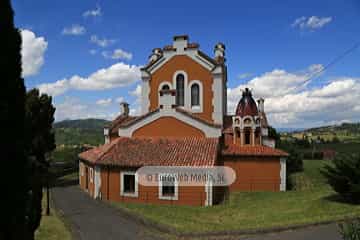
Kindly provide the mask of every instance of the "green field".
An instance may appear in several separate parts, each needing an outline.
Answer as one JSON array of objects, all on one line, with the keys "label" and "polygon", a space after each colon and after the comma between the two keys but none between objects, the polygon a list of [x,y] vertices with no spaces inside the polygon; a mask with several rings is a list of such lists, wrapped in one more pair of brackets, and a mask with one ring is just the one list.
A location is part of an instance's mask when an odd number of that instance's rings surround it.
[{"label": "green field", "polygon": [[304,165],[305,171],[297,176],[303,180],[298,182],[298,184],[306,183],[305,186],[298,186],[302,191],[292,191],[276,193],[268,192],[240,192],[231,194],[229,201],[221,205],[209,207],[170,206],[163,205],[134,204],[113,203],[114,206],[128,210],[132,212],[143,216],[148,219],[176,228],[179,232],[199,232],[266,228],[319,222],[331,220],[339,220],[345,217],[351,217],[360,216],[360,206],[353,205],[344,203],[339,200],[336,195],[325,182],[324,178],[320,174],[319,169],[326,163],[323,161],[317,161],[305,160]]},{"label": "green field", "polygon": [[[35,236],[35,240],[70,240],[72,239],[70,231],[68,229],[62,219],[57,212],[53,209],[51,209],[51,213],[50,216],[46,216],[43,212],[43,214],[39,228],[36,231]],[[43,203],[42,201],[43,209],[44,211],[45,209],[45,195],[44,193]]]}]

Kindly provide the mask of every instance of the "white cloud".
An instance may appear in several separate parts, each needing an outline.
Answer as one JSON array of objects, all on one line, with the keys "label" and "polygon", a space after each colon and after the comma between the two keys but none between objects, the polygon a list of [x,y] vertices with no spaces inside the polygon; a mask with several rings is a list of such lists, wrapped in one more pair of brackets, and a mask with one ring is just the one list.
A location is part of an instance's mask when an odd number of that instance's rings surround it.
[{"label": "white cloud", "polygon": [[125,101],[123,97],[119,97],[117,98],[116,98],[115,102],[117,103],[121,103]]},{"label": "white cloud", "polygon": [[96,9],[88,10],[83,13],[83,17],[97,17],[102,16],[102,14],[101,7],[99,6],[97,6]]},{"label": "white cloud", "polygon": [[96,35],[92,35],[90,39],[90,43],[91,42],[99,46],[104,48],[115,43],[117,41],[113,39],[100,38]]},{"label": "white cloud", "polygon": [[100,99],[96,101],[96,104],[103,107],[106,107],[112,104],[113,100],[111,98],[107,98],[105,99]]},{"label": "white cloud", "polygon": [[76,36],[85,34],[86,32],[85,26],[84,28],[83,26],[76,24],[72,25],[71,27],[67,27],[63,29],[62,34],[65,35],[72,35]]},{"label": "white cloud", "polygon": [[23,77],[27,77],[35,75],[39,72],[44,63],[44,56],[48,46],[48,42],[46,41],[44,37],[37,37],[34,32],[25,29],[21,30],[22,42],[22,62],[23,74],[22,72]]},{"label": "white cloud", "polygon": [[118,63],[113,65],[108,68],[101,69],[87,77],[82,77],[75,75],[70,78],[57,81],[53,83],[48,83],[42,84],[38,86],[41,92],[47,93],[50,95],[55,96],[60,95],[70,89],[83,90],[102,90],[109,89],[126,86],[131,84],[135,82],[140,79],[140,67],[133,65],[129,65],[122,63]]},{"label": "white cloud", "polygon": [[64,94],[66,91],[70,89],[70,85],[68,80],[66,79],[62,79],[64,80],[59,80],[54,83],[45,83],[38,86],[40,92],[50,94],[48,95],[56,96]]},{"label": "white cloud", "polygon": [[239,74],[237,77],[237,79],[241,80],[242,79],[248,78],[254,75],[250,73],[242,73],[244,74]]},{"label": "white cloud", "polygon": [[89,53],[92,55],[96,55],[97,54],[97,50],[96,49],[93,49],[89,50]]},{"label": "white cloud", "polygon": [[135,97],[135,101],[133,105],[130,109],[130,114],[133,115],[140,115],[141,113],[141,102],[142,92],[142,88],[140,84],[138,84],[135,89],[129,92],[130,95],[134,97]]},{"label": "white cloud", "polygon": [[132,53],[124,51],[125,50],[120,49],[116,49],[111,53],[110,53],[107,51],[103,51],[102,54],[105,58],[115,59],[118,60],[118,59],[131,60],[133,56]]},{"label": "white cloud", "polygon": [[109,109],[96,107],[96,104],[90,104],[82,102],[80,99],[71,97],[65,97],[64,101],[55,105],[56,109],[55,116],[56,121],[60,121],[66,119],[81,119],[92,118],[105,119],[109,120],[114,119],[117,113],[110,112]]},{"label": "white cloud", "polygon": [[298,18],[293,22],[292,27],[297,27],[304,30],[316,30],[321,28],[328,24],[332,21],[332,17],[321,17],[315,16],[307,17],[303,16],[299,18]]},{"label": "white cloud", "polygon": [[360,108],[356,100],[360,98],[360,79],[348,77],[347,78],[335,79],[322,86],[311,88],[309,87],[308,76],[317,72],[322,69],[322,65],[312,65],[305,72],[295,73],[291,73],[284,70],[274,70],[252,79],[245,84],[240,85],[237,87],[228,89],[228,109],[229,113],[233,113],[241,96],[241,88],[250,87],[253,91],[254,98],[265,97],[265,111],[267,112],[270,124],[279,127],[305,127],[328,124],[332,122],[338,122],[345,120],[359,121],[360,117],[360,111],[355,110]]}]

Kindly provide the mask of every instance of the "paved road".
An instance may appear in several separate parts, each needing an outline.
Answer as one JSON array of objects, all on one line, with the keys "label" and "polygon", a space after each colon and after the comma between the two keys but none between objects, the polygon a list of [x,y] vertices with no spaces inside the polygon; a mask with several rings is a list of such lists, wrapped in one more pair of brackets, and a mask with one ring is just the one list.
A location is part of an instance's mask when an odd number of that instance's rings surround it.
[{"label": "paved road", "polygon": [[123,240],[144,239],[148,240],[157,238],[149,235],[154,235],[148,230],[131,220],[121,216],[118,211],[103,203],[90,198],[87,194],[83,193],[77,186],[67,186],[65,187],[57,187],[52,190],[53,198],[56,208],[63,212],[65,217],[74,228],[75,236],[80,240]]},{"label": "paved road", "polygon": [[[76,186],[71,186],[57,187],[53,189],[53,198],[56,208],[62,211],[65,217],[74,228],[75,234],[79,240],[123,240],[144,239],[146,240],[159,239],[158,233],[150,230],[135,222],[121,215],[119,211],[99,201],[92,199]],[[341,240],[335,224],[327,225],[278,233],[246,237],[213,237],[208,239],[224,239],[259,240],[320,240],[324,239],[329,240]]]}]

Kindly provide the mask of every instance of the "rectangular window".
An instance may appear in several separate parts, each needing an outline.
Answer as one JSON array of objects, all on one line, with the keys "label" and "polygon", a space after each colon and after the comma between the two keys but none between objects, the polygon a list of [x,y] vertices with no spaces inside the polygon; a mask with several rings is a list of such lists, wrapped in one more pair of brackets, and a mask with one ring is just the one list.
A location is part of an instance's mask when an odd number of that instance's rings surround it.
[{"label": "rectangular window", "polygon": [[178,200],[178,184],[175,176],[163,174],[159,176],[159,199],[168,200]]},{"label": "rectangular window", "polygon": [[138,197],[138,183],[137,176],[136,172],[121,172],[120,175],[121,175],[120,182],[121,183],[120,186],[121,186],[120,193],[123,196],[134,197]]}]

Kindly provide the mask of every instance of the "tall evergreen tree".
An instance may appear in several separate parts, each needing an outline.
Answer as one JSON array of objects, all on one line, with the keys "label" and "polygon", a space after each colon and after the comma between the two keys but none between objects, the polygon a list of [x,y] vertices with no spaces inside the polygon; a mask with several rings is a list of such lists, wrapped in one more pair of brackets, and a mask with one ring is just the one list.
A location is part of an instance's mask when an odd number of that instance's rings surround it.
[{"label": "tall evergreen tree", "polygon": [[52,104],[52,98],[45,94],[40,95],[38,89],[32,89],[26,95],[26,115],[27,137],[29,145],[29,155],[32,155],[31,162],[31,208],[29,216],[29,225],[31,237],[39,225],[40,223],[42,208],[41,209],[42,191],[45,183],[48,187],[48,163],[46,160],[46,154],[55,149],[55,136],[52,127],[53,126],[55,109]]},{"label": "tall evergreen tree", "polygon": [[22,78],[21,55],[21,47],[22,39],[19,31],[14,25],[14,13],[12,9],[10,0],[0,0],[0,76],[1,80],[0,95],[0,123],[2,135],[0,139],[1,153],[1,167],[2,171],[0,175],[1,190],[0,233],[0,239],[15,239],[17,240],[26,239],[27,234],[26,217],[28,194],[28,176],[27,163],[24,134],[25,112],[24,106],[25,100],[25,90],[24,81]]}]

